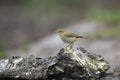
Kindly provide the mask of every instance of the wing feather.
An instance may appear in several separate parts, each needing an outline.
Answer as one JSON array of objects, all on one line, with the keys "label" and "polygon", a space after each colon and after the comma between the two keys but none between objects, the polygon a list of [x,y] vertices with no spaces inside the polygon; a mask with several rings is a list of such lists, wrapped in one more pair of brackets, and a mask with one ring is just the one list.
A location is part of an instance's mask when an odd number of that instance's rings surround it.
[{"label": "wing feather", "polygon": [[74,37],[77,38],[81,38],[88,39],[86,37],[80,36],[76,34],[72,33],[68,34],[65,34],[66,37],[72,37],[70,38]]}]

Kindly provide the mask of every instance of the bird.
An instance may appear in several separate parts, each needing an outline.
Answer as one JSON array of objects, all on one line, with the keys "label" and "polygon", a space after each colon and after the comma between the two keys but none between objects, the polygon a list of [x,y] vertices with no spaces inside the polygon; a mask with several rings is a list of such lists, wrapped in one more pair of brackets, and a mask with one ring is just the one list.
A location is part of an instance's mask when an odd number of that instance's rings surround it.
[{"label": "bird", "polygon": [[74,43],[80,40],[81,39],[89,39],[86,37],[80,36],[74,33],[72,33],[68,31],[64,30],[66,29],[60,28],[55,31],[59,34],[59,35],[63,42],[64,42],[70,45],[66,46],[71,48],[70,49],[73,47]]}]

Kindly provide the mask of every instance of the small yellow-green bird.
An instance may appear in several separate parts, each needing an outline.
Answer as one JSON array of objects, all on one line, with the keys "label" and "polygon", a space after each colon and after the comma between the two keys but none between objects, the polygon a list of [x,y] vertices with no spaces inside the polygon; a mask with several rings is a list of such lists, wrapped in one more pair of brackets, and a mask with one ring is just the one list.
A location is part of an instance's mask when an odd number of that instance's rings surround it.
[{"label": "small yellow-green bird", "polygon": [[57,29],[56,31],[64,42],[70,45],[67,45],[71,47],[72,47],[74,43],[74,42],[78,41],[82,38],[83,39],[88,39],[88,38],[81,36],[78,35],[67,31],[62,28]]}]

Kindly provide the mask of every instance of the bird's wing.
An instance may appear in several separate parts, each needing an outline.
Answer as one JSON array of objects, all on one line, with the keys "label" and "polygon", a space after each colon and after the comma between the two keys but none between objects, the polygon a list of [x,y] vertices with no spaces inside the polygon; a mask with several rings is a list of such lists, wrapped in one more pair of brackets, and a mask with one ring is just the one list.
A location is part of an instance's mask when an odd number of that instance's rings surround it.
[{"label": "bird's wing", "polygon": [[73,33],[68,33],[70,34],[65,34],[66,37],[78,37],[78,35]]},{"label": "bird's wing", "polygon": [[76,35],[78,34],[71,33],[69,34],[65,34],[66,37],[69,37],[74,38],[72,37],[79,38],[83,38],[88,39],[82,36]]}]

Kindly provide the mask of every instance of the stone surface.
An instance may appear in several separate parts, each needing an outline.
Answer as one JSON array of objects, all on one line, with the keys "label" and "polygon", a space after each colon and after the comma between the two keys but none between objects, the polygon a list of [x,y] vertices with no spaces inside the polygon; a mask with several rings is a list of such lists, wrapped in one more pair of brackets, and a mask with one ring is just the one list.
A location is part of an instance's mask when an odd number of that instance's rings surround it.
[{"label": "stone surface", "polygon": [[19,79],[32,79],[32,80],[36,79],[41,80],[41,79],[46,80],[81,80],[95,80],[101,78],[105,75],[107,71],[110,67],[108,63],[101,55],[97,55],[92,53],[90,53],[83,48],[79,47],[81,48],[73,49],[69,49],[65,47],[66,48],[62,48],[56,56],[52,57],[45,58],[41,58],[33,56],[28,57],[26,58],[18,57],[14,57],[10,59],[8,59],[0,60],[0,76],[3,77],[3,76],[9,78],[9,79],[10,80],[10,78]]}]

